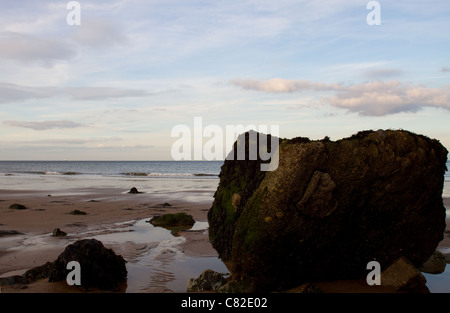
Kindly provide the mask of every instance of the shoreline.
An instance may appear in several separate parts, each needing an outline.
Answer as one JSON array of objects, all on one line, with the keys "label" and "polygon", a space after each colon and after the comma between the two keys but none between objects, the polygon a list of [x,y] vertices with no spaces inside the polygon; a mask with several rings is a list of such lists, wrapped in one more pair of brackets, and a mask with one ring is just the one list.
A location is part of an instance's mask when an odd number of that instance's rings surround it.
[{"label": "shoreline", "polygon": [[[48,195],[45,191],[31,190],[0,190],[0,231],[16,231],[23,234],[0,236],[0,277],[5,277],[23,274],[26,270],[43,264],[49,261],[54,261],[69,243],[87,237],[109,235],[120,236],[121,232],[128,232],[123,228],[132,227],[141,221],[156,215],[174,212],[184,212],[191,215],[198,222],[207,222],[207,213],[213,201],[182,201],[177,197],[171,198],[153,193],[128,194],[123,188],[98,188],[84,188],[90,193],[83,193],[79,189],[65,195]],[[155,281],[162,280],[161,286],[144,287],[136,292],[174,292],[169,286],[171,281],[165,282],[165,276],[169,277],[180,275],[187,279],[191,278],[180,268],[180,262],[218,257],[217,252],[211,247],[206,229],[182,231],[179,237],[174,237],[167,247],[161,248],[161,253],[154,257],[163,268],[154,270]],[[115,243],[106,241],[105,247],[111,248],[126,259],[132,272],[128,279],[140,280],[142,255],[157,250],[149,237],[149,243],[127,241]],[[2,292],[86,292],[69,286],[65,282],[49,283],[44,279],[27,285],[23,290],[21,285],[2,286]],[[446,217],[446,233],[443,240],[438,244],[437,250],[450,250],[450,216]],[[324,291],[338,292],[348,289],[345,282],[341,288],[332,283],[323,285]],[[55,228],[59,228],[68,234],[67,238],[55,238],[50,235]],[[26,205],[26,210],[13,210],[8,207],[14,203]],[[74,210],[85,211],[87,215],[74,215],[68,214]],[[450,209],[450,198],[444,198],[443,202],[448,212]],[[122,292],[127,292],[128,287],[124,286]],[[197,277],[206,267],[197,274],[191,277]],[[133,286],[131,293],[138,288]],[[137,285],[147,283],[138,281]],[[352,290],[357,287],[350,285]],[[190,192],[183,190],[182,194]]]}]

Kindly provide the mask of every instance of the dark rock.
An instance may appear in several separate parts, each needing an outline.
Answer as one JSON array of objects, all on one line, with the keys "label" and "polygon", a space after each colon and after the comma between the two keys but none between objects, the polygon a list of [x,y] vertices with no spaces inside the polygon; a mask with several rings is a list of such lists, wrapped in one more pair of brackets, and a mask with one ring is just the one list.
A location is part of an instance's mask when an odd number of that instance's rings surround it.
[{"label": "dark rock", "polygon": [[63,237],[67,236],[67,232],[66,234],[65,232],[60,230],[59,228],[55,228],[52,233],[52,236],[59,237]]},{"label": "dark rock", "polygon": [[10,207],[10,209],[19,210],[23,210],[27,209],[27,207],[21,204],[13,203],[15,204],[10,205],[9,209]]},{"label": "dark rock", "polygon": [[221,287],[227,283],[227,281],[224,277],[225,274],[216,272],[212,270],[208,269],[203,272],[198,278],[193,278],[189,279],[187,287],[187,292],[194,292],[213,291],[217,291]]},{"label": "dark rock", "polygon": [[23,235],[23,233],[21,233],[15,230],[0,230],[0,237],[4,236],[19,235]]},{"label": "dark rock", "polygon": [[274,171],[260,171],[261,160],[248,160],[233,160],[227,159],[221,169],[219,186],[214,196],[214,202],[208,213],[210,241],[232,274],[233,279],[241,285],[247,280],[249,286],[256,286],[260,291],[287,289],[312,281],[358,279],[367,275],[366,264],[372,260],[377,260],[384,268],[404,255],[415,267],[421,266],[435,250],[438,243],[442,240],[445,227],[445,211],[442,198],[442,191],[446,167],[447,151],[438,141],[406,131],[361,131],[351,137],[334,142],[329,140],[315,141],[300,137],[289,140],[279,140],[279,167]]},{"label": "dark rock", "polygon": [[132,187],[128,193],[131,194],[136,194],[140,193],[137,189],[136,187]]},{"label": "dark rock", "polygon": [[77,209],[72,211],[68,214],[75,215],[86,215],[87,213],[83,211],[77,210]]},{"label": "dark rock", "polygon": [[426,279],[421,272],[412,265],[405,257],[401,257],[394,262],[381,272],[381,284],[384,286],[393,287],[396,291],[400,292],[421,293],[430,293],[426,285]]},{"label": "dark rock", "polygon": [[53,264],[52,262],[48,262],[43,265],[33,268],[25,272],[24,276],[26,279],[28,283],[30,283],[40,279],[48,278],[49,276],[50,270]]},{"label": "dark rock", "polygon": [[57,260],[53,262],[49,274],[49,281],[52,282],[65,280],[70,270],[66,269],[67,264],[72,261],[76,261],[80,263],[81,273],[81,285],[86,287],[97,287],[106,290],[116,290],[122,282],[126,279],[127,273],[125,264],[126,262],[122,257],[115,254],[113,250],[105,248],[101,242],[94,239],[86,239],[80,240],[66,247],[63,253],[58,256]]},{"label": "dark rock", "polygon": [[432,274],[439,274],[444,272],[445,271],[446,263],[446,258],[444,254],[439,251],[435,251],[430,257],[419,269],[422,272]]},{"label": "dark rock", "polygon": [[163,227],[170,230],[174,236],[177,236],[179,231],[184,230],[190,229],[196,223],[192,216],[181,212],[182,213],[176,213],[172,214],[172,213],[165,214],[161,216],[157,216],[150,219],[148,222],[155,226],[159,227]]},{"label": "dark rock", "polygon": [[155,217],[149,220],[149,224],[150,223],[155,226],[165,227],[176,226],[192,226],[195,224],[195,220],[192,217],[192,216],[185,213],[170,213]]},{"label": "dark rock", "polygon": [[16,275],[8,277],[0,278],[0,286],[7,286],[18,285],[16,284],[22,285],[27,284],[27,281],[25,277],[23,276],[17,275]]}]

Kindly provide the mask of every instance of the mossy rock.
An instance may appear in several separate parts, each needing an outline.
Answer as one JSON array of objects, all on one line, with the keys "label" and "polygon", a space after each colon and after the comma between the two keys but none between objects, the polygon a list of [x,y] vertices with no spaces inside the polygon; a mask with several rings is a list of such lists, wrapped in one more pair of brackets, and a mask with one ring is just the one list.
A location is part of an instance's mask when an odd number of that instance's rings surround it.
[{"label": "mossy rock", "polygon": [[55,228],[52,233],[52,236],[57,237],[63,237],[67,236],[67,233],[63,231],[62,232],[59,228]]},{"label": "mossy rock", "polygon": [[154,217],[148,221],[150,223],[155,226],[159,227],[163,227],[169,230],[171,230],[173,235],[176,236],[179,231],[189,229],[196,223],[192,216],[182,212],[180,213],[173,213],[175,214],[170,213],[162,215],[163,216]]},{"label": "mossy rock", "polygon": [[53,264],[52,262],[48,262],[44,264],[26,271],[24,275],[23,275],[26,279],[28,283],[30,283],[40,279],[48,278],[49,276],[50,270]]},{"label": "mossy rock", "polygon": [[10,205],[10,207],[8,208],[15,210],[23,210],[27,209],[27,207],[21,204],[13,203],[15,204]]},{"label": "mossy rock", "polygon": [[281,140],[279,148],[279,165],[276,170],[263,172],[260,166],[261,160],[240,160],[228,156],[221,168],[219,185],[214,195],[214,201],[208,213],[210,242],[231,273],[233,282],[228,285],[226,290],[261,292],[286,290],[310,281],[343,280],[364,278],[367,274],[366,268],[368,260],[377,260],[383,268],[404,255],[415,267],[421,266],[428,259],[442,239],[445,228],[445,210],[442,199],[442,191],[448,151],[437,140],[405,131],[380,130],[360,132],[353,136],[336,141],[324,140],[309,140],[302,137],[289,140]]}]

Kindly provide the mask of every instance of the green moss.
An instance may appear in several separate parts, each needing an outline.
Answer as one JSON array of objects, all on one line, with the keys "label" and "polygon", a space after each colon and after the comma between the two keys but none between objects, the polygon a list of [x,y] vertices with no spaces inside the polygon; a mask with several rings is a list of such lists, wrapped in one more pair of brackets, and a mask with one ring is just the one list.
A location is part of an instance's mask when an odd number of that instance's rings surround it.
[{"label": "green moss", "polygon": [[191,216],[181,212],[182,213],[177,213],[173,214],[171,213],[156,217],[153,217],[149,222],[155,226],[167,227],[174,226],[192,226],[195,224],[195,220]]},{"label": "green moss", "polygon": [[11,207],[8,208],[12,209],[17,210],[22,210],[27,209],[24,205],[15,203],[9,206]]},{"label": "green moss", "polygon": [[173,214],[171,213],[156,217],[154,217],[148,221],[148,222],[157,227],[162,227],[170,230],[173,236],[179,236],[179,232],[185,230],[189,229],[195,224],[195,220],[189,215],[181,212]]}]

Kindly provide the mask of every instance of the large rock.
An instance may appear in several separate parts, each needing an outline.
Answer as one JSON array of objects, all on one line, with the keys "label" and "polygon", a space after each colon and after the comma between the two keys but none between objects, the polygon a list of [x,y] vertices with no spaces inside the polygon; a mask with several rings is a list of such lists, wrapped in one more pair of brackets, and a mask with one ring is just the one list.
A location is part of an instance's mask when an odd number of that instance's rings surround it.
[{"label": "large rock", "polygon": [[378,260],[383,268],[403,256],[418,268],[428,259],[442,239],[445,226],[445,210],[442,199],[442,192],[447,155],[447,151],[438,141],[406,131],[361,131],[351,137],[334,142],[326,138],[320,141],[311,141],[305,137],[279,141],[279,167],[274,171],[260,171],[261,160],[226,160],[221,170],[219,186],[214,196],[214,202],[208,213],[210,240],[236,281],[249,283],[250,288],[264,291],[290,288],[309,281],[358,278],[367,276],[366,266],[369,261]]},{"label": "large rock", "polygon": [[68,263],[72,261],[76,261],[80,263],[81,277],[81,285],[85,287],[97,287],[106,290],[113,290],[117,289],[127,276],[127,272],[125,264],[127,262],[120,256],[115,254],[113,250],[105,248],[100,241],[93,239],[84,239],[76,242],[66,247],[63,253],[59,255],[57,259],[51,265],[49,272],[49,281],[52,282],[66,280],[67,276],[71,271],[71,269],[66,269]]}]

